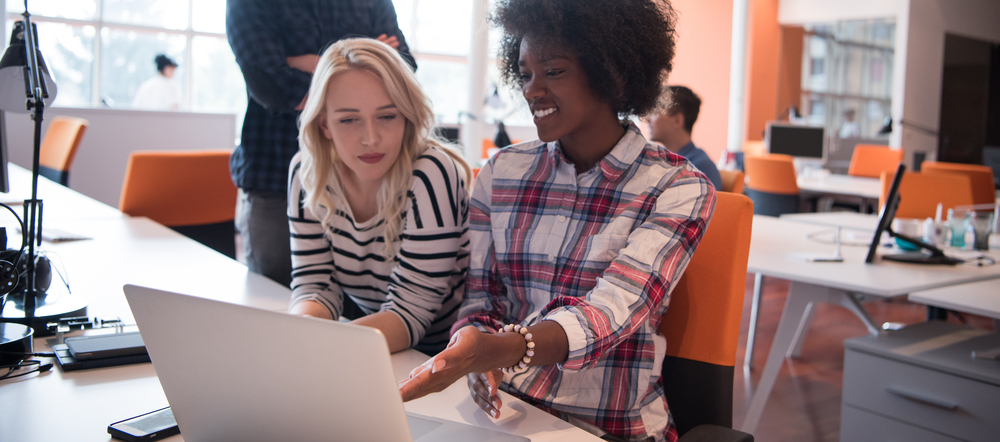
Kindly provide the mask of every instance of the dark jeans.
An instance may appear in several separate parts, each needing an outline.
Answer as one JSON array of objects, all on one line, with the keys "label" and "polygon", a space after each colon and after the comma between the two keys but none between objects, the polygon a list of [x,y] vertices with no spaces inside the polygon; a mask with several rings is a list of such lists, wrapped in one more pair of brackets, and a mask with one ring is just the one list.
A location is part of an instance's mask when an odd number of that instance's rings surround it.
[{"label": "dark jeans", "polygon": [[289,225],[286,213],[287,209],[287,198],[285,193],[246,191],[240,189],[235,223],[241,237],[243,253],[248,267],[251,271],[261,274],[287,287],[291,284],[291,261]]}]

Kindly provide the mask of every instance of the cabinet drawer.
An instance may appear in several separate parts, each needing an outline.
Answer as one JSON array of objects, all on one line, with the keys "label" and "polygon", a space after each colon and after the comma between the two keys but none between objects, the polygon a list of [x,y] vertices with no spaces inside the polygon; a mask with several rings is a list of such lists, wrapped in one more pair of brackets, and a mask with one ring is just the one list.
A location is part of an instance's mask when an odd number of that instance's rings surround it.
[{"label": "cabinet drawer", "polygon": [[841,417],[840,442],[911,442],[915,441],[930,442],[955,442],[959,440],[919,428],[861,410],[845,404],[842,408]]},{"label": "cabinet drawer", "polygon": [[843,394],[844,409],[850,405],[961,439],[976,441],[995,440],[1000,431],[1000,387],[858,352],[848,350],[845,355]]}]

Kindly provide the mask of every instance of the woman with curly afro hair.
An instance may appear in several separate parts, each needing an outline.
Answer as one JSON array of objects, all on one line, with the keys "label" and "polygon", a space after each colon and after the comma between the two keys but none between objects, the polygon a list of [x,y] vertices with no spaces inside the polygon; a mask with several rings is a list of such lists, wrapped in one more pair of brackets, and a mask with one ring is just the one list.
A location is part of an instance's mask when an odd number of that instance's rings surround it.
[{"label": "woman with curly afro hair", "polygon": [[684,271],[710,219],[716,201],[713,185],[682,157],[644,139],[636,127],[623,118],[660,111],[669,99],[659,94],[670,71],[674,52],[675,14],[667,0],[500,0],[490,20],[505,32],[499,55],[502,78],[520,89],[533,114],[539,139],[502,149],[479,171],[470,206],[471,257],[465,298],[448,348],[413,371],[399,386],[405,401],[438,391],[465,376],[474,401],[490,416],[499,417],[499,388],[611,441],[676,441],[677,432],[664,397],[660,369],[667,343],[656,330],[669,302],[669,294]]}]

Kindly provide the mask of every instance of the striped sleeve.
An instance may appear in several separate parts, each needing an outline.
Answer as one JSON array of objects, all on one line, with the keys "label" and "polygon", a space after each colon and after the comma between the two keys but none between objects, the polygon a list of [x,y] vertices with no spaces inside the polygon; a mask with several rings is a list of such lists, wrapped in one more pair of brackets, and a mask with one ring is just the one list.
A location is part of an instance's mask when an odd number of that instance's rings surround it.
[{"label": "striped sleeve", "polygon": [[464,174],[450,156],[436,149],[428,149],[415,163],[411,188],[408,193],[397,263],[390,276],[388,301],[382,305],[382,310],[396,313],[406,325],[412,347],[421,341],[444,305],[455,305],[457,301],[449,298],[456,295],[452,288],[454,273],[461,249],[467,249],[468,207]]},{"label": "striped sleeve", "polygon": [[288,192],[288,212],[292,265],[292,291],[290,309],[299,303],[306,301],[314,301],[324,306],[330,313],[332,318],[339,318],[343,309],[343,293],[339,285],[333,280],[334,268],[333,254],[319,219],[303,204],[305,194],[299,179],[300,159],[297,153],[291,163],[289,174]]},{"label": "striped sleeve", "polygon": [[465,299],[458,314],[459,320],[452,328],[452,334],[465,325],[474,325],[485,331],[494,332],[502,327],[504,315],[509,307],[505,286],[499,278],[496,267],[496,253],[493,241],[490,215],[492,203],[490,198],[495,160],[502,154],[498,154],[482,168],[476,179],[470,204],[470,238],[472,246]]}]

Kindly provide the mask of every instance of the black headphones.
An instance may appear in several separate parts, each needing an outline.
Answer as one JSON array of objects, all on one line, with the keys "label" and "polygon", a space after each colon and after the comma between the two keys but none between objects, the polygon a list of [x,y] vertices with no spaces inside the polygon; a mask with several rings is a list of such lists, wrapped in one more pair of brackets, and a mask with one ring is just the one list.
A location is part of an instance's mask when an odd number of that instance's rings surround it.
[{"label": "black headphones", "polygon": [[[26,289],[27,254],[15,249],[8,249],[0,252],[0,294],[5,294]],[[35,291],[45,293],[51,285],[52,275],[51,261],[42,254],[36,254],[35,261]]]}]

